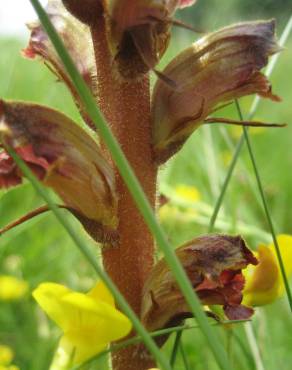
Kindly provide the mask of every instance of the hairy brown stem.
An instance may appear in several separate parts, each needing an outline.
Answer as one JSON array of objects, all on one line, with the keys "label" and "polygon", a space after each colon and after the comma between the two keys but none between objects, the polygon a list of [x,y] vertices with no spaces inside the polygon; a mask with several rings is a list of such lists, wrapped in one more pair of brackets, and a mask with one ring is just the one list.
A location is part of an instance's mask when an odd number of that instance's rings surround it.
[{"label": "hairy brown stem", "polygon": [[[145,77],[137,82],[124,82],[117,79],[117,75],[113,68],[113,61],[108,49],[104,18],[99,18],[91,28],[96,60],[98,88],[97,95],[98,103],[114,134],[118,140],[126,156],[140,181],[147,196],[153,207],[155,206],[157,168],[152,159],[150,116],[150,99],[149,78]],[[136,313],[140,315],[141,301],[141,292],[146,278],[153,265],[154,245],[153,238],[142,217],[136,207],[129,192],[120,175],[116,169],[116,182],[119,199],[119,205],[118,209],[119,223],[118,229],[120,240],[118,247],[102,250],[104,267]],[[154,366],[153,360],[142,357],[142,351],[133,346],[119,351],[113,355],[113,370],[145,370]]]}]

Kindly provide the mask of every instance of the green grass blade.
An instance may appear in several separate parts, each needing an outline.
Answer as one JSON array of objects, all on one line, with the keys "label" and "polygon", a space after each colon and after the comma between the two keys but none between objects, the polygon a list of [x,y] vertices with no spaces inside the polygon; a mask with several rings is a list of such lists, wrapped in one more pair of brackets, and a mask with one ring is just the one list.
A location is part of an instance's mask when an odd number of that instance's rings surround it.
[{"label": "green grass blade", "polygon": [[186,370],[191,370],[189,364],[187,356],[185,352],[185,351],[182,341],[179,346],[180,351],[183,362],[185,369]]},{"label": "green grass blade", "polygon": [[[171,269],[191,309],[191,310],[203,332],[220,368],[226,370],[231,370],[227,355],[217,336],[212,329],[202,308],[199,300],[197,296],[194,292],[191,284],[173,249],[169,245],[167,239],[157,221],[153,211],[136,177],[122,151],[117,141],[111,132],[97,106],[94,98],[76,68],[72,60],[49,19],[38,0],[30,0],[30,1],[38,15],[41,22],[63,63],[78,93],[87,112],[95,124],[100,135],[108,147],[117,166],[136,203],[148,226],[156,240],[159,247],[165,255],[165,258]],[[147,341],[155,350],[152,342],[148,336]],[[112,288],[112,284],[108,287]]]},{"label": "green grass blade", "polygon": [[178,331],[175,336],[175,339],[172,352],[171,355],[170,363],[172,367],[174,367],[176,360],[180,344],[183,331]]},{"label": "green grass blade", "polygon": [[[245,139],[244,133],[242,133],[237,145],[231,162],[229,167],[225,178],[223,184],[220,194],[216,202],[213,213],[211,217],[209,226],[208,231],[211,232],[213,231],[216,220],[224,199],[224,197],[237,162],[244,143]],[[281,36],[278,44],[282,47],[284,46],[292,30],[292,15],[287,23],[287,24]],[[269,77],[273,71],[280,55],[281,54],[277,54],[272,57],[270,62],[267,67],[266,72],[267,77]],[[256,96],[252,104],[247,120],[251,120],[254,116],[256,112],[259,103],[261,99],[259,96]]]},{"label": "green grass blade", "polygon": [[21,171],[31,183],[37,192],[46,202],[58,220],[63,226],[82,253],[94,269],[99,277],[101,278],[110,290],[119,306],[132,322],[133,326],[143,339],[144,343],[160,365],[163,370],[171,370],[171,366],[166,358],[159,349],[149,334],[143,326],[125,299],[107,274],[99,265],[95,256],[87,246],[86,243],[75,230],[64,214],[60,210],[51,197],[34,175],[25,163],[16,153],[13,149],[8,147],[7,150]]},{"label": "green grass blade", "polygon": [[[277,257],[279,264],[281,273],[285,287],[286,292],[290,307],[292,313],[292,297],[288,279],[287,275],[285,271],[284,265],[276,235],[271,216],[269,210],[264,191],[262,183],[258,169],[253,151],[250,140],[247,128],[243,126],[243,130],[245,141],[246,141],[249,154],[252,164],[256,179],[260,195],[262,200],[263,206],[270,230],[275,248]],[[242,111],[241,113],[240,105],[236,99],[236,106],[240,119],[243,120]]]},{"label": "green grass blade", "polygon": [[[142,342],[141,336],[136,336],[112,345],[107,349],[101,352],[97,355],[83,364],[74,367],[72,370],[82,370],[84,365],[90,364],[104,356],[119,350]],[[191,325],[186,324],[178,326],[159,330],[148,333],[152,338],[163,336],[169,334],[180,332],[187,330],[200,329],[200,327],[196,325]],[[212,322],[211,325],[213,326],[217,326],[231,324],[239,324],[248,322],[251,320],[226,320],[228,321],[216,322]]]}]

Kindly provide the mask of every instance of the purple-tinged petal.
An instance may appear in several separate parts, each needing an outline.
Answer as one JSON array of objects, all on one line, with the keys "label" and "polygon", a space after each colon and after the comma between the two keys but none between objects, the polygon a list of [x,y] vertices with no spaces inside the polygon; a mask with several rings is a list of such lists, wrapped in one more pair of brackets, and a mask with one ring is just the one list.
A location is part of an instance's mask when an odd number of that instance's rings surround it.
[{"label": "purple-tinged petal", "polygon": [[[53,189],[63,201],[65,205],[81,222],[87,231],[97,240],[102,242],[109,241],[114,237],[117,224],[117,218],[116,214],[117,204],[113,170],[103,157],[97,144],[85,131],[63,114],[47,107],[29,103],[0,101],[0,130],[3,146],[12,146],[40,180],[47,186]],[[7,187],[15,185],[22,181],[22,175],[6,152],[2,151],[0,155],[0,187]]]},{"label": "purple-tinged petal", "polygon": [[172,89],[159,79],[155,85],[152,102],[153,138],[153,148],[156,161],[162,163],[179,150],[186,140],[204,121],[212,111],[221,104],[240,97],[256,93],[263,97],[278,101],[278,97],[272,94],[270,83],[260,71],[267,63],[269,56],[279,51],[274,35],[275,21],[263,21],[261,22],[248,22],[227,27],[206,36],[195,43],[172,60],[162,73],[177,83],[178,89]]},{"label": "purple-tinged petal", "polygon": [[[73,17],[65,8],[60,0],[49,0],[46,10],[49,17],[58,32],[58,33],[71,56],[79,72],[90,89],[94,94],[96,89],[95,82],[96,71],[95,68],[93,47],[89,28]],[[54,74],[56,74],[57,78],[65,83],[69,89],[85,121],[92,127],[94,126],[83,108],[73,83],[68,75],[64,66],[42,26],[39,21],[27,24],[31,34],[28,46],[23,51],[23,55],[29,59],[33,59],[37,57],[41,58]]]}]

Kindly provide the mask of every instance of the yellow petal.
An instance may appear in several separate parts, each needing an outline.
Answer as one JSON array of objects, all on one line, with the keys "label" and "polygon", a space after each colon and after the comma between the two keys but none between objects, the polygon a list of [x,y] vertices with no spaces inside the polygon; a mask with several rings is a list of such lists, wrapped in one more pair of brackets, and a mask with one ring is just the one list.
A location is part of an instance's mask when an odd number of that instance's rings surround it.
[{"label": "yellow petal", "polygon": [[272,302],[278,298],[280,294],[280,284],[281,284],[278,265],[276,258],[271,248],[261,244],[258,249],[258,256],[259,264],[256,266],[249,266],[243,272],[246,280],[245,287],[243,294],[243,303],[252,306],[258,306],[267,304]]},{"label": "yellow petal", "polygon": [[92,298],[97,301],[100,300],[104,302],[109,304],[109,305],[113,306],[115,305],[113,296],[112,295],[108,289],[102,281],[100,281],[86,294]]},{"label": "yellow petal", "polygon": [[59,284],[53,283],[42,283],[34,290],[32,294],[35,299],[40,306],[52,320],[56,322],[56,324],[62,328],[70,327],[71,320],[68,316],[64,311],[60,304],[61,299],[67,294],[71,292],[71,290],[64,286]]},{"label": "yellow petal", "polygon": [[0,276],[0,300],[9,301],[18,300],[22,298],[27,292],[29,288],[28,283],[15,277],[11,276],[3,275],[4,276]]},{"label": "yellow petal", "polygon": [[4,345],[0,345],[0,365],[8,365],[12,362],[14,355],[13,350],[8,346]]},{"label": "yellow petal", "polygon": [[103,350],[110,342],[121,338],[127,335],[131,329],[131,323],[128,318],[115,308],[113,299],[106,287],[100,282],[87,294],[75,292],[61,285],[52,283],[42,283],[33,293],[34,297],[47,314],[60,326],[64,333],[63,337],[60,343],[61,348],[68,353],[74,353],[74,363],[78,363],[83,362],[97,353]]},{"label": "yellow petal", "polygon": [[[292,275],[292,236],[285,234],[281,234],[277,236],[277,240],[280,250],[284,265],[285,269],[287,275],[290,276]],[[275,256],[276,254],[274,244],[271,244],[269,247],[271,248]]]}]

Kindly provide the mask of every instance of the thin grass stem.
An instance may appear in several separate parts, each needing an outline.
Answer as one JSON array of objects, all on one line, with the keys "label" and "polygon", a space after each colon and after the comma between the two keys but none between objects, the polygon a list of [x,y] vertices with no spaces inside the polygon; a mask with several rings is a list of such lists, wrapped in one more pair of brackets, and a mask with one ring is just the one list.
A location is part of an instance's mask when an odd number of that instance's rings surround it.
[{"label": "thin grass stem", "polygon": [[[141,336],[136,336],[131,338],[115,344],[113,344],[107,349],[101,352],[89,360],[79,366],[75,366],[72,370],[82,370],[83,366],[90,364],[104,356],[119,350],[142,342]],[[157,337],[170,334],[177,332],[182,332],[186,330],[199,329],[199,326],[195,325],[190,325],[186,324],[184,325],[178,326],[165,329],[158,330],[154,332],[149,332],[150,336],[154,338]],[[232,324],[238,324],[245,323],[251,320],[230,320],[232,321],[214,322],[210,325],[214,326]]]},{"label": "thin grass stem", "polygon": [[185,352],[185,351],[182,341],[181,341],[179,345],[180,352],[183,362],[185,369],[186,370],[190,370],[190,367],[187,356]]},{"label": "thin grass stem", "polygon": [[[249,154],[252,164],[256,179],[258,187],[259,192],[262,200],[264,210],[268,223],[269,228],[271,233],[275,249],[279,265],[285,288],[290,307],[292,313],[292,296],[287,275],[285,269],[283,260],[281,254],[275,231],[271,215],[269,210],[262,183],[256,162],[253,150],[251,144],[247,128],[243,126],[243,130],[245,141],[246,141]],[[240,106],[236,99],[236,106],[240,119],[244,119],[243,118]]]},{"label": "thin grass stem", "polygon": [[252,353],[256,367],[256,370],[265,370],[262,360],[260,351],[259,350],[257,343],[257,340],[255,336],[253,328],[251,323],[246,323],[245,327],[244,325],[246,335],[249,343],[250,349]]},{"label": "thin grass stem", "polygon": [[180,344],[183,331],[178,331],[175,336],[175,339],[171,355],[170,362],[171,365],[174,369],[174,367],[176,360]]}]

